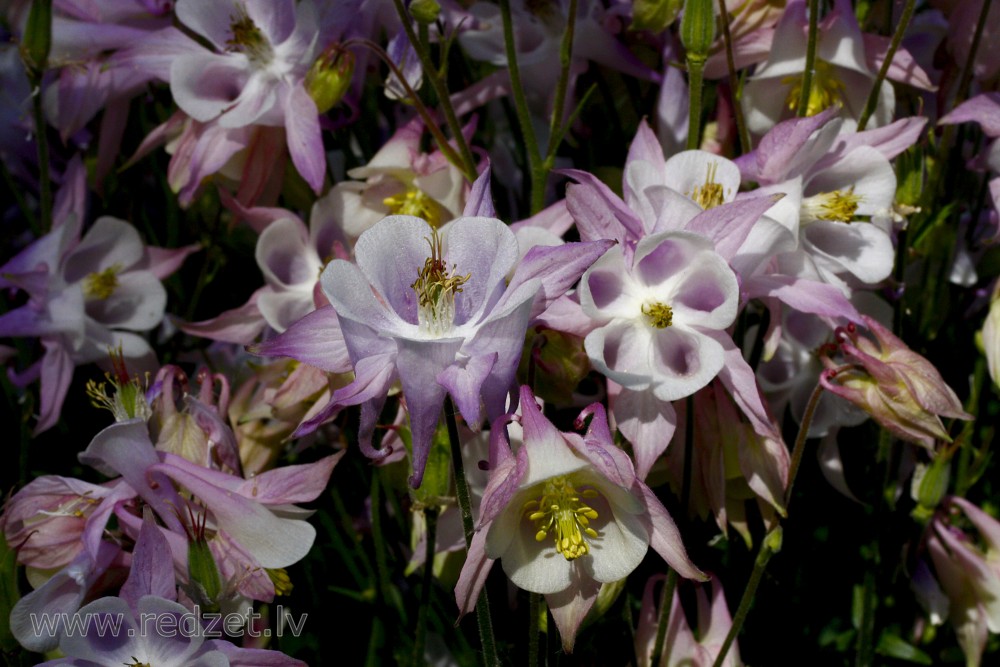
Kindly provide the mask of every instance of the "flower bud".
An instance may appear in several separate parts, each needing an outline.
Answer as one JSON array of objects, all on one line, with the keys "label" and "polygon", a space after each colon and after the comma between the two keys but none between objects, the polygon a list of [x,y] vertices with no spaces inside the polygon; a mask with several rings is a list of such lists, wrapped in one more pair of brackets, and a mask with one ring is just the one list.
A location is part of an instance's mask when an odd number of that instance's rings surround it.
[{"label": "flower bud", "polygon": [[632,28],[638,30],[647,30],[654,33],[661,33],[674,22],[683,4],[682,0],[633,0],[633,15]]},{"label": "flower bud", "polygon": [[952,441],[941,421],[940,416],[970,420],[974,417],[964,411],[958,398],[929,361],[907,347],[905,343],[872,318],[863,317],[871,336],[862,335],[853,324],[838,331],[841,341],[838,348],[847,364],[839,366],[828,357],[822,357],[827,369],[821,374],[820,381],[824,388],[850,401],[865,410],[882,426],[901,439],[931,448],[937,440]]},{"label": "flower bud", "polygon": [[24,62],[32,75],[39,76],[46,67],[51,45],[52,13],[52,0],[34,0],[31,4],[21,46],[21,54]]},{"label": "flower bud", "polygon": [[343,97],[350,85],[354,69],[355,59],[354,54],[343,48],[337,43],[327,48],[315,62],[307,74],[305,80],[306,90],[315,103],[319,113],[324,114],[336,105]]},{"label": "flower bud", "polygon": [[188,565],[189,579],[192,586],[197,592],[195,601],[201,603],[208,611],[217,606],[223,590],[221,577],[214,557],[204,535],[189,536],[188,555]]},{"label": "flower bud", "polygon": [[413,0],[409,6],[410,13],[418,23],[427,24],[431,24],[435,22],[440,14],[441,8],[437,0]]},{"label": "flower bud", "polygon": [[680,33],[682,43],[686,51],[688,60],[697,60],[703,63],[707,58],[710,49],[715,39],[716,26],[712,0],[685,0]]}]

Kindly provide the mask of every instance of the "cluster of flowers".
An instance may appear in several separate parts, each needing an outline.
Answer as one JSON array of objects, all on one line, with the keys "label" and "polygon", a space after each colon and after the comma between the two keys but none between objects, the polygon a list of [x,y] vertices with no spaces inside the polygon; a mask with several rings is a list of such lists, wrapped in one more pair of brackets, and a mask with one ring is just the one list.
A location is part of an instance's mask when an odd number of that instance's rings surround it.
[{"label": "cluster of flowers", "polygon": [[[949,621],[969,665],[978,665],[991,632],[1000,632],[1000,523],[966,498],[983,477],[992,430],[975,417],[995,410],[1000,385],[1000,285],[994,248],[1000,234],[1000,142],[972,151],[965,140],[1000,137],[1000,11],[981,1],[884,3],[897,38],[861,30],[880,25],[869,2],[862,24],[849,1],[13,0],[2,11],[0,156],[7,185],[18,200],[2,211],[9,234],[0,250],[0,360],[6,364],[12,419],[27,423],[20,460],[48,433],[77,439],[78,459],[94,482],[47,474],[28,479],[6,500],[0,526],[33,590],[10,600],[10,632],[24,650],[55,654],[46,665],[303,665],[250,639],[212,638],[204,627],[180,641],[140,631],[127,639],[71,630],[67,619],[115,614],[133,621],[149,613],[180,616],[194,608],[239,616],[292,590],[287,569],[311,554],[318,532],[298,505],[327,496],[335,466],[348,453],[407,470],[412,559],[454,589],[455,617],[476,611],[486,660],[496,659],[484,593],[496,560],[512,586],[545,598],[564,650],[572,653],[583,625],[604,613],[652,548],[671,570],[660,602],[654,594],[663,573],[646,580],[633,642],[639,665],[741,665],[724,590],[731,572],[709,577],[682,527],[761,544],[758,564],[778,549],[806,439],[820,438],[820,466],[832,486],[853,498],[837,434],[873,418],[885,436],[867,457],[881,463],[895,504],[909,483],[917,526],[904,564],[921,613],[884,651],[921,655],[927,629]],[[572,137],[599,143],[581,81],[645,90],[623,157],[610,171]],[[169,222],[139,195],[114,211],[143,211],[144,233],[104,211],[95,196],[148,165],[145,188],[169,193]],[[244,305],[220,289],[224,238],[250,234],[261,277]],[[951,339],[977,367],[949,370],[964,403],[903,330],[926,351],[950,297],[963,306]],[[88,440],[64,429],[88,399],[72,389],[108,367],[107,381],[84,390],[93,404],[108,409],[116,421]],[[462,569],[448,581],[433,554],[462,551]],[[697,596],[698,628],[692,629],[676,577]],[[213,218],[186,246],[179,221]],[[384,509],[374,494],[358,521],[374,526]],[[977,201],[952,197],[968,179]],[[39,632],[37,618],[59,618],[51,633]],[[184,264],[204,256],[197,278]],[[961,472],[952,478],[951,458],[960,456]]]}]

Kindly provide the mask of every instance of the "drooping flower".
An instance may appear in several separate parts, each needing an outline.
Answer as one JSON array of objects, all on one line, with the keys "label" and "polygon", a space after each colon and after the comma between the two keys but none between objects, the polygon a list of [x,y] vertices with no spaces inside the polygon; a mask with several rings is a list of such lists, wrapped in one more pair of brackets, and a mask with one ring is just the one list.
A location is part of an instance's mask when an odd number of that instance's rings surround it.
[{"label": "drooping flower", "polygon": [[930,448],[939,440],[952,441],[941,421],[941,417],[971,420],[973,416],[965,412],[955,393],[944,381],[937,369],[925,358],[907,347],[905,343],[874,319],[862,315],[870,336],[864,334],[854,325],[838,330],[840,342],[837,347],[843,356],[844,366],[825,355],[823,361],[827,368],[819,378],[824,388],[864,409],[885,428],[901,439]]},{"label": "drooping flower", "polygon": [[522,385],[520,396],[524,445],[513,453],[504,428],[500,423],[491,435],[490,479],[482,501],[482,514],[455,591],[461,614],[472,610],[493,564],[498,559],[511,582],[525,590],[545,595],[562,637],[564,649],[571,652],[580,623],[593,604],[601,585],[622,580],[640,564],[650,546],[684,577],[704,580],[704,575],[689,560],[674,522],[650,489],[636,475],[630,458],[613,443],[603,407],[596,403],[584,410],[580,418],[593,417],[585,436],[560,432],[542,415],[529,388]]},{"label": "drooping flower", "polygon": [[[652,665],[658,623],[661,613],[654,598],[654,590],[657,583],[665,579],[662,574],[649,579],[644,590],[635,639],[639,667],[710,667],[714,665],[726,636],[733,624],[720,581],[716,576],[711,580],[711,592],[707,594],[703,585],[696,585],[697,612],[697,625],[693,629],[681,604],[679,590],[675,591],[670,603],[669,620],[659,665]],[[724,667],[741,667],[738,647],[735,643],[730,647],[723,663]]]},{"label": "drooping flower", "polygon": [[[970,667],[977,667],[980,663],[987,639],[987,632],[1000,633],[1000,531],[1000,523],[981,509],[963,498],[952,496],[945,499],[943,510],[938,512],[931,524],[926,543],[938,580],[947,598],[949,618]],[[969,521],[978,533],[978,538],[957,527],[952,519],[953,515]]]}]

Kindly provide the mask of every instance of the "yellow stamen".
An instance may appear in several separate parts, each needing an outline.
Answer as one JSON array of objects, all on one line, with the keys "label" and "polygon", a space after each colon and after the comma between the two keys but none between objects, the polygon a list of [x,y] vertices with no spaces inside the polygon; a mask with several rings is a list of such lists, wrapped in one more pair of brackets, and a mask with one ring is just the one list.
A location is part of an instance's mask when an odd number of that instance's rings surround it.
[{"label": "yellow stamen", "polygon": [[691,194],[692,199],[704,210],[716,207],[724,203],[724,193],[722,185],[715,180],[718,166],[718,162],[713,162],[708,165],[706,179],[704,185],[696,187]]},{"label": "yellow stamen", "polygon": [[672,308],[668,305],[659,302],[655,302],[651,304],[643,304],[641,311],[645,316],[648,323],[655,328],[660,329],[666,328],[672,326]]},{"label": "yellow stamen", "polygon": [[584,536],[594,539],[599,537],[598,532],[589,526],[590,522],[598,518],[598,513],[592,508],[582,502],[580,498],[594,498],[599,496],[597,491],[589,488],[578,491],[567,477],[559,476],[546,481],[543,486],[542,495],[525,503],[522,510],[528,520],[534,523],[537,530],[535,540],[542,543],[554,531],[554,541],[557,552],[569,561],[574,560],[589,553],[589,545]]},{"label": "yellow stamen", "polygon": [[853,186],[849,189],[823,193],[804,199],[801,206],[802,218],[807,221],[818,220],[838,221],[848,223],[853,222],[859,204],[864,198],[860,195],[854,195]]},{"label": "yellow stamen", "polygon": [[426,260],[424,266],[419,270],[417,279],[411,286],[418,298],[418,325],[423,332],[438,337],[450,331],[454,323],[455,309],[455,294],[462,291],[462,286],[471,278],[471,273],[464,276],[455,275],[455,265],[449,270],[442,258],[441,242],[436,230],[432,230],[432,235],[427,239],[432,253]]},{"label": "yellow stamen", "polygon": [[[845,92],[844,85],[835,75],[833,66],[817,58],[814,73],[811,82],[806,112],[806,116],[813,116],[841,101]],[[790,87],[786,102],[787,107],[793,111],[797,111],[802,93],[803,81],[803,74],[784,76],[779,82]]]},{"label": "yellow stamen", "polygon": [[410,215],[422,218],[433,228],[437,228],[443,220],[444,216],[441,205],[416,187],[410,187],[404,192],[384,199],[382,203],[389,208],[391,214],[404,215]]},{"label": "yellow stamen", "polygon": [[265,572],[271,580],[275,588],[275,595],[289,596],[293,589],[293,585],[287,571],[283,568],[272,569],[266,567]]},{"label": "yellow stamen", "polygon": [[128,663],[122,663],[127,667],[152,667],[150,663],[145,663],[139,662],[138,658],[132,656],[132,662]]},{"label": "yellow stamen", "polygon": [[85,296],[102,300],[105,300],[112,295],[119,284],[117,277],[122,268],[119,264],[115,264],[102,271],[89,274],[84,280],[83,289]]}]

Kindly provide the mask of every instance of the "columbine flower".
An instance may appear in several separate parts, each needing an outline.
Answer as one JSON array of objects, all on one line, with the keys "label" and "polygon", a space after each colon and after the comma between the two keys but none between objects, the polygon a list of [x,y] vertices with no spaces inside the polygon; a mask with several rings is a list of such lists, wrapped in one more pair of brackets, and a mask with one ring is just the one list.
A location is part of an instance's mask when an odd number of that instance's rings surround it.
[{"label": "columbine flower", "polygon": [[987,630],[995,634],[1000,631],[1000,522],[961,497],[947,497],[944,506],[953,516],[961,514],[977,529],[980,539],[978,544],[969,534],[950,524],[945,513],[939,512],[932,523],[926,542],[940,584],[948,599],[949,619],[954,627],[969,666],[979,666],[987,638]]},{"label": "columbine flower", "polygon": [[901,439],[931,448],[937,440],[952,441],[941,421],[940,416],[970,420],[974,417],[964,411],[956,395],[929,361],[907,347],[905,343],[871,317],[862,316],[872,337],[862,335],[853,324],[837,331],[840,338],[839,348],[847,364],[841,366],[827,356],[822,357],[827,369],[821,374],[820,381],[824,388],[864,409],[884,427]]},{"label": "columbine flower", "polygon": [[[325,160],[317,107],[306,86],[306,78],[317,57],[320,22],[314,3],[309,0],[297,3],[292,0],[228,0],[206,3],[195,0],[178,0],[175,10],[178,22],[201,39],[197,42],[175,28],[168,28],[144,43],[121,54],[119,60],[123,66],[148,66],[160,78],[169,82],[176,104],[193,120],[214,125],[226,130],[259,126],[284,128],[288,151],[295,166],[306,182],[318,193],[322,186],[325,173]],[[225,148],[221,146],[203,146],[203,150],[214,153]],[[217,169],[226,160],[214,162]]]},{"label": "columbine flower", "polygon": [[56,422],[71,381],[74,366],[104,360],[112,348],[132,366],[151,366],[154,355],[147,341],[136,333],[156,328],[163,318],[167,295],[160,280],[172,273],[195,247],[167,251],[146,246],[133,226],[112,217],[100,217],[81,239],[82,210],[73,210],[75,200],[82,208],[84,177],[82,163],[74,161],[67,170],[67,182],[57,198],[53,231],[31,244],[0,268],[0,288],[12,287],[28,292],[28,303],[0,316],[0,336],[38,337],[45,350],[44,357],[24,376],[31,378],[41,376],[41,412],[36,432],[44,431]]},{"label": "columbine flower", "polygon": [[[322,354],[330,358],[346,345],[356,377],[353,383],[335,392],[326,408],[297,431],[297,435],[307,434],[344,406],[362,404],[359,444],[369,457],[381,458],[389,452],[373,450],[371,443],[375,422],[392,383],[399,379],[406,402],[413,439],[413,486],[420,484],[429,447],[447,393],[453,397],[467,424],[477,429],[481,422],[483,406],[491,419],[503,413],[521,352],[528,320],[564,293],[611,241],[533,248],[519,264],[509,284],[504,279],[519,257],[515,234],[499,219],[462,216],[438,231],[421,219],[410,216],[388,216],[363,234],[355,247],[356,264],[336,259],[325,268],[320,281],[332,308],[318,310],[257,351],[264,353],[280,353],[323,368]],[[312,325],[334,311],[340,327],[335,331]]]},{"label": "columbine flower", "polygon": [[667,401],[684,398],[707,384],[723,366],[723,348],[711,332],[723,331],[735,319],[739,297],[739,289],[735,276],[724,260],[715,253],[710,241],[690,233],[676,232],[645,237],[637,246],[631,265],[627,265],[621,248],[612,248],[588,270],[581,283],[581,304],[585,313],[600,325],[586,337],[585,346],[596,368],[623,386],[651,389],[658,398]]},{"label": "columbine flower", "polygon": [[674,569],[687,578],[706,578],[689,560],[674,522],[651,490],[638,478],[628,456],[613,444],[603,407],[594,403],[580,417],[594,416],[585,436],[559,432],[541,413],[529,388],[522,386],[520,394],[524,445],[514,454],[500,424],[491,440],[491,477],[483,497],[479,529],[472,542],[455,593],[462,614],[472,610],[494,561],[499,559],[506,574],[518,588],[545,595],[562,637],[564,649],[571,652],[579,625],[594,602],[601,584],[619,581],[636,569],[651,545]]}]

